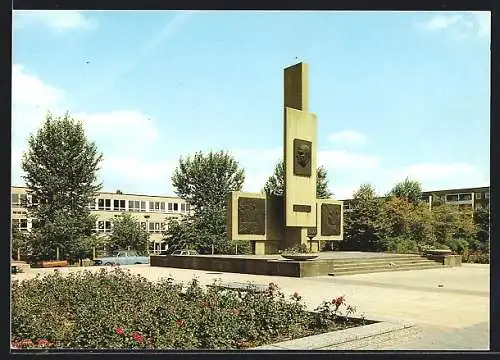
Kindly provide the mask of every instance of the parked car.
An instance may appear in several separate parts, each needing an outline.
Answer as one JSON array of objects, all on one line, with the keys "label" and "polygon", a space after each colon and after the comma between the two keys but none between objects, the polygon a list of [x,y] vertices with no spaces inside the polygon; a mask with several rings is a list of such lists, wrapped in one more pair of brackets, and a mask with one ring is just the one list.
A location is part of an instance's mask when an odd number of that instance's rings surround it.
[{"label": "parked car", "polygon": [[195,250],[176,250],[170,254],[173,256],[177,256],[190,255],[198,255],[198,252]]},{"label": "parked car", "polygon": [[118,251],[117,253],[111,256],[105,257],[101,257],[94,259],[94,265],[98,266],[101,265],[105,265],[109,266],[114,265],[121,265],[144,264],[149,264],[149,256],[140,256],[134,251]]}]

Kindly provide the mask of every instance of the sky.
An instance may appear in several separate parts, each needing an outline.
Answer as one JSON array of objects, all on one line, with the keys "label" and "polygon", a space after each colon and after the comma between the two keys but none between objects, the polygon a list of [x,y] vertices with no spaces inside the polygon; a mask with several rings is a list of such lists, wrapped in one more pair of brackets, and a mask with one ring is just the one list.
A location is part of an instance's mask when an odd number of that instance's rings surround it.
[{"label": "sky", "polygon": [[362,184],[370,183],[381,196],[406,177],[421,182],[423,190],[483,186],[489,186],[490,96],[490,12],[468,12],[198,11],[65,11],[13,11],[12,126],[12,185],[24,185],[20,161],[27,148],[27,138],[39,129],[48,111],[60,116],[67,111],[84,124],[88,138],[96,143],[104,158],[98,177],[103,184],[103,191],[157,195],[175,195],[170,177],[181,158],[202,151],[229,151],[245,170],[244,191],[259,192],[283,154],[283,69],[301,61],[309,65],[309,111],[317,115],[318,163],[327,169],[330,189],[336,199],[348,199]]}]

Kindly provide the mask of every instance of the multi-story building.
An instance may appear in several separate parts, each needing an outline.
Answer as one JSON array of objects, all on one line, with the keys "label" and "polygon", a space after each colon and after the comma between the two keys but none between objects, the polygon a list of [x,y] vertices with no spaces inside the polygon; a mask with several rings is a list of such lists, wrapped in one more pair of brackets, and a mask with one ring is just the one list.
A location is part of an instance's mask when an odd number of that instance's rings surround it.
[{"label": "multi-story building", "polygon": [[459,208],[477,210],[482,208],[489,210],[490,187],[477,187],[475,188],[467,188],[451,189],[428,191],[422,192],[422,201],[426,202],[431,207],[436,204],[443,203],[459,206]]},{"label": "multi-story building", "polygon": [[[114,219],[124,212],[130,213],[139,222],[141,227],[150,233],[150,250],[154,252],[165,250],[165,245],[163,241],[162,231],[166,229],[168,220],[173,218],[177,218],[184,214],[191,214],[192,210],[189,203],[177,197],[130,194],[125,194],[118,191],[114,193],[108,192],[100,192],[97,198],[88,205],[90,210],[97,218],[94,231],[98,234],[104,236],[112,232]],[[26,204],[32,201],[31,195],[27,195],[27,187],[12,186],[11,189],[11,198],[12,206],[11,211],[12,223],[21,231],[31,231],[32,225],[32,220],[28,215],[26,208]]]},{"label": "multi-story building", "polygon": [[[442,203],[459,206],[459,208],[476,210],[482,208],[489,210],[490,187],[476,187],[474,188],[444,189],[440,190],[426,191],[422,192],[422,201],[428,204],[430,209],[434,205]],[[350,207],[351,198],[344,200],[344,211],[346,212],[353,211]]]}]

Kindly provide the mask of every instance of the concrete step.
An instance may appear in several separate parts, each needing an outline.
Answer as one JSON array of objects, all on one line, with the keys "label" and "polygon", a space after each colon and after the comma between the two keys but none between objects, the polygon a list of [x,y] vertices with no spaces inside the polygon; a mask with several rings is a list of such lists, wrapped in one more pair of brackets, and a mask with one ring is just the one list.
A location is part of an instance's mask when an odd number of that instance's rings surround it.
[{"label": "concrete step", "polygon": [[404,262],[390,262],[392,261],[384,262],[372,262],[364,261],[356,263],[348,264],[333,264],[333,270],[339,270],[350,269],[364,267],[376,268],[395,267],[400,267],[422,265],[426,265],[430,264],[435,265],[440,265],[440,263],[436,261],[422,259],[424,260],[415,260]]},{"label": "concrete step", "polygon": [[362,259],[358,258],[336,259],[333,261],[337,264],[344,264],[359,263],[359,261],[368,262],[402,262],[416,260],[428,260],[427,258],[419,255],[411,255],[407,256],[393,256],[367,257]]},{"label": "concrete step", "polygon": [[378,268],[373,268],[366,267],[346,269],[345,270],[335,271],[328,274],[331,276],[339,276],[350,275],[371,273],[382,272],[404,271],[415,270],[432,269],[444,267],[438,263],[431,263],[429,264],[420,264],[413,266],[409,265],[407,266],[395,267],[395,266],[383,268],[382,267]]}]

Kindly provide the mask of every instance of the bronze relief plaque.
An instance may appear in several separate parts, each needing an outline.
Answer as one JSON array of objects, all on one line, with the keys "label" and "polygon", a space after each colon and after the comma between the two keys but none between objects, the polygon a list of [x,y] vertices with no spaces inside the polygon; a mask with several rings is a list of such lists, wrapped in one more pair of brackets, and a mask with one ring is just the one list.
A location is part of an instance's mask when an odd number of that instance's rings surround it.
[{"label": "bronze relief plaque", "polygon": [[311,177],[312,157],[312,142],[305,140],[298,139],[294,139],[293,143],[294,165],[294,174],[300,176],[304,176]]},{"label": "bronze relief plaque", "polygon": [[238,233],[242,235],[265,235],[265,199],[252,198],[246,197],[238,197]]},{"label": "bronze relief plaque", "polygon": [[341,205],[337,204],[321,204],[321,236],[341,236]]}]

